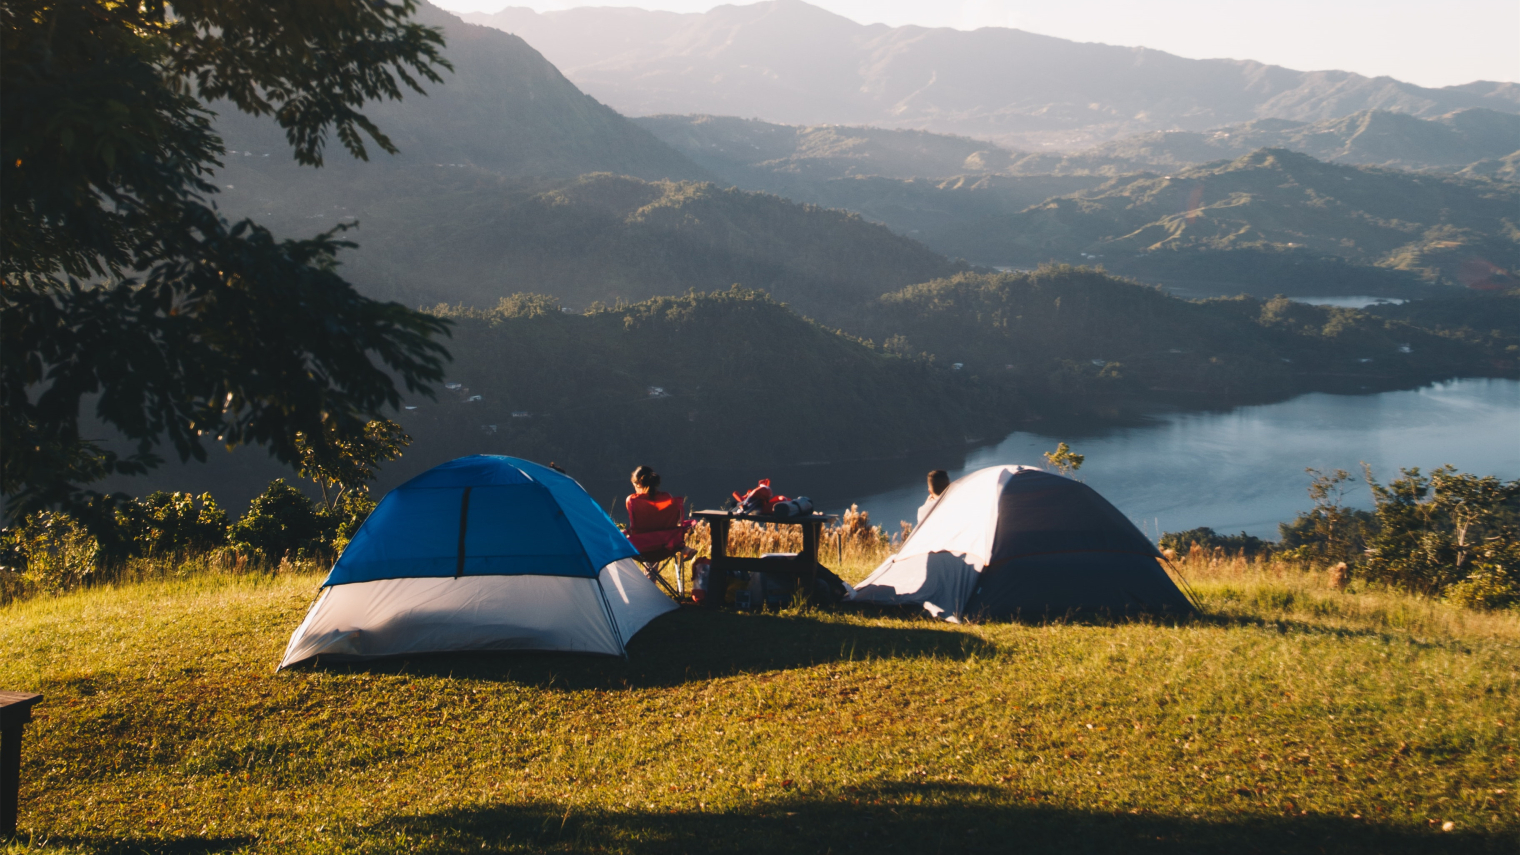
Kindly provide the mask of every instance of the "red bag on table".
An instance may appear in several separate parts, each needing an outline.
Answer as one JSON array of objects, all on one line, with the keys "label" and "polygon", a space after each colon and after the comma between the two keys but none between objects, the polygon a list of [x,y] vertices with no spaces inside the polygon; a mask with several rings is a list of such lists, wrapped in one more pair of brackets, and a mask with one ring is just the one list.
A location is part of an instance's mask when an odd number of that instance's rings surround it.
[{"label": "red bag on table", "polygon": [[769,479],[761,479],[756,487],[741,496],[738,492],[732,493],[733,497],[739,504],[741,510],[747,513],[769,514],[776,503],[787,501],[787,497],[775,495],[772,492]]}]

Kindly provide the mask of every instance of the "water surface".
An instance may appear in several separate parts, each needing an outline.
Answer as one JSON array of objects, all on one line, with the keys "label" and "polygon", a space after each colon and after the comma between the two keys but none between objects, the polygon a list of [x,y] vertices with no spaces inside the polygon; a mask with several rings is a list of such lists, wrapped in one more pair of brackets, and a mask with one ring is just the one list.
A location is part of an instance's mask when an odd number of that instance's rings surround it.
[{"label": "water surface", "polygon": [[[1016,431],[995,446],[974,451],[951,473],[953,477],[994,464],[1042,465],[1042,454],[1064,440],[1087,459],[1079,475],[1151,534],[1207,526],[1223,532],[1275,537],[1277,524],[1308,508],[1306,467],[1360,471],[1360,463],[1367,462],[1382,482],[1397,476],[1399,467],[1431,468],[1449,463],[1464,471],[1520,479],[1520,381],[1473,379],[1440,383],[1415,390],[1363,395],[1306,394],[1281,403],[1242,407],[1221,413],[1179,413],[1158,417],[1147,425],[1104,430],[1089,435]],[[912,519],[925,494],[921,473],[897,487],[855,499],[878,523]],[[1370,493],[1360,479],[1347,490],[1348,503],[1370,508]]]},{"label": "water surface", "polygon": [[1400,305],[1407,301],[1400,298],[1365,296],[1308,296],[1306,297],[1289,297],[1290,300],[1311,305],[1352,309],[1362,309],[1376,305]]}]

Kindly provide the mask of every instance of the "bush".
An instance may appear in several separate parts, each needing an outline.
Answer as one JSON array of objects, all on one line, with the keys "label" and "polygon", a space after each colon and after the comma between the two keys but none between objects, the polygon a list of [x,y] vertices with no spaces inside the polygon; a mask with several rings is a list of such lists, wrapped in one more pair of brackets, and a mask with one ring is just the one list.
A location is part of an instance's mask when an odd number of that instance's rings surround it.
[{"label": "bush", "polygon": [[28,518],[23,525],[6,530],[5,536],[10,573],[18,573],[20,585],[14,585],[15,579],[7,583],[6,588],[30,588],[43,593],[60,593],[80,587],[96,577],[103,565],[103,553],[97,540],[76,520],[66,514],[55,512],[41,512]]},{"label": "bush", "polygon": [[1230,555],[1244,554],[1247,558],[1270,555],[1274,549],[1274,544],[1243,532],[1237,535],[1219,535],[1212,528],[1200,527],[1185,532],[1165,533],[1160,540],[1160,547],[1179,553],[1188,552],[1194,543],[1209,551],[1220,549]]},{"label": "bush", "polygon": [[252,501],[247,512],[229,531],[228,540],[234,549],[266,561],[275,562],[287,557],[293,560],[313,557],[330,551],[339,527],[336,516],[320,512],[307,496],[281,479],[275,479],[263,493]]},{"label": "bush", "polygon": [[1514,572],[1506,573],[1500,568],[1475,571],[1465,579],[1452,585],[1446,592],[1446,599],[1457,605],[1481,609],[1499,609],[1520,606],[1520,580]]},{"label": "bush", "polygon": [[194,498],[189,494],[158,491],[141,500],[131,500],[122,504],[116,512],[118,546],[127,556],[152,558],[179,557],[210,551],[227,543],[229,523],[226,513],[219,508],[209,493]]}]

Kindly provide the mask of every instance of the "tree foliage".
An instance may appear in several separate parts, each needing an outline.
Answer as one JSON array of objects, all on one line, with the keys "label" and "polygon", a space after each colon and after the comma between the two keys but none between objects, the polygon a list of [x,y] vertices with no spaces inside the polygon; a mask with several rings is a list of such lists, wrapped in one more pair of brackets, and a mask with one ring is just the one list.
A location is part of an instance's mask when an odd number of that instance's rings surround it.
[{"label": "tree foliage", "polygon": [[229,521],[227,515],[208,493],[196,497],[186,493],[172,493],[157,491],[143,499],[122,502],[117,505],[115,527],[103,545],[108,558],[139,557],[160,558],[202,553],[226,544]]},{"label": "tree foliage", "polygon": [[331,425],[327,426],[329,434],[324,443],[311,442],[304,434],[298,438],[297,445],[300,453],[299,470],[300,475],[316,483],[321,493],[323,509],[334,513],[350,497],[359,498],[368,492],[368,482],[373,481],[379,464],[399,459],[412,440],[399,425],[387,419],[377,419],[369,422],[359,434],[341,436]]},{"label": "tree foliage", "polygon": [[[321,450],[334,438],[359,435],[370,418],[401,400],[397,384],[423,392],[440,377],[445,351],[433,340],[447,328],[439,319],[362,297],[337,274],[334,254],[347,244],[336,229],[305,240],[280,240],[251,221],[229,223],[210,200],[221,148],[207,104],[217,100],[256,115],[270,115],[284,128],[299,162],[320,166],[329,132],[355,157],[367,157],[366,139],[388,153],[396,148],[358,109],[367,100],[396,97],[442,78],[441,35],[408,21],[416,1],[293,0],[248,4],[193,0],[176,4],[29,0],[0,8],[0,121],[6,130],[0,142],[0,323],[5,330],[0,360],[0,483],[16,516],[52,505],[104,517],[85,485],[111,473],[140,474],[160,461],[154,449],[165,439],[182,459],[205,459],[203,439],[266,445],[281,461],[296,462],[302,435]],[[98,419],[130,442],[121,452],[81,433],[81,406],[90,403]]]},{"label": "tree foliage", "polygon": [[1417,467],[1401,470],[1402,476],[1383,486],[1367,471],[1366,476],[1376,502],[1377,528],[1369,540],[1364,572],[1368,577],[1426,594],[1463,593],[1478,604],[1499,605],[1520,600],[1520,481],[1505,482],[1493,476],[1475,476],[1444,465],[1424,476]]},{"label": "tree foliage", "polygon": [[1075,454],[1066,442],[1061,442],[1054,451],[1042,453],[1045,460],[1061,474],[1068,477],[1074,475],[1082,466],[1085,461],[1085,455]]},{"label": "tree foliage", "polygon": [[1195,546],[1211,552],[1218,550],[1229,556],[1242,555],[1248,558],[1270,556],[1273,551],[1273,544],[1243,531],[1236,535],[1223,535],[1208,527],[1200,527],[1186,531],[1165,533],[1158,542],[1161,547],[1179,553],[1189,552]]},{"label": "tree foliage", "polygon": [[235,550],[270,561],[277,561],[285,557],[305,557],[325,552],[332,540],[334,519],[319,510],[304,494],[279,478],[269,485],[265,492],[253,500],[244,516],[229,529],[228,536],[230,544]]}]

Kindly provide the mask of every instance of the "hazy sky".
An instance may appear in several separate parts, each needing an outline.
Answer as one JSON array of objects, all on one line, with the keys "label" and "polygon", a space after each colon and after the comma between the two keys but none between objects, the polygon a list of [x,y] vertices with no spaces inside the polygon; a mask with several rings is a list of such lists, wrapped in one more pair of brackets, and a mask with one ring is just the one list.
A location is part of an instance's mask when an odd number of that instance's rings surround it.
[{"label": "hazy sky", "polygon": [[[863,23],[911,24],[972,29],[984,26],[1006,26],[1074,40],[1152,47],[1186,57],[1252,59],[1302,70],[1339,69],[1370,75],[1387,75],[1426,86],[1443,86],[1483,79],[1520,82],[1520,0],[1179,0],[810,0],[814,4]],[[510,4],[544,11],[582,6],[627,6],[699,13],[720,4],[707,0],[665,0],[582,2],[571,0],[431,0],[448,10],[493,12]]]}]

